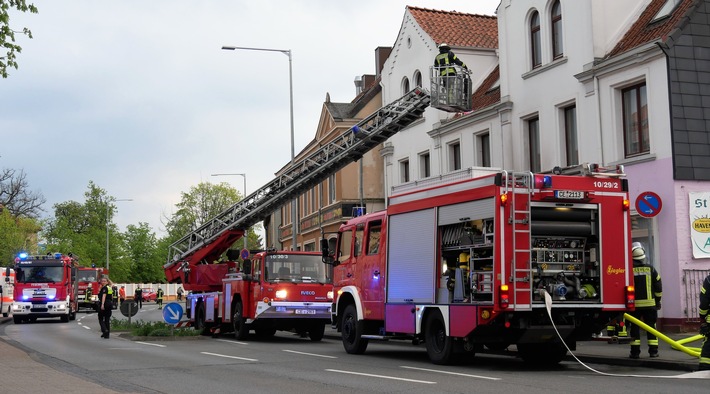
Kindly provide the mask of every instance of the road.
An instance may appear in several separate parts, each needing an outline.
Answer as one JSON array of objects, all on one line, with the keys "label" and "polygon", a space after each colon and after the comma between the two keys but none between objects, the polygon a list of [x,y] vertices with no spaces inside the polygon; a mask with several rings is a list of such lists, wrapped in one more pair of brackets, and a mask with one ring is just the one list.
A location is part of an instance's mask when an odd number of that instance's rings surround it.
[{"label": "road", "polygon": [[[365,355],[347,355],[338,339],[326,337],[322,342],[313,342],[290,333],[279,332],[275,337],[265,340],[236,341],[228,336],[171,341],[133,341],[113,335],[109,340],[101,339],[96,314],[81,313],[75,322],[63,323],[48,320],[30,324],[7,324],[0,326],[5,336],[35,354],[36,359],[58,370],[67,372],[119,392],[154,393],[225,393],[232,392],[255,393],[362,393],[367,392],[400,393],[542,393],[557,392],[594,393],[632,390],[644,393],[708,393],[707,380],[669,378],[684,373],[643,368],[635,368],[604,365],[591,365],[595,369],[603,373],[644,375],[657,377],[634,378],[605,376],[592,371],[577,363],[566,361],[556,367],[544,369],[532,368],[512,356],[478,355],[465,365],[451,366],[436,366],[428,361],[423,345],[413,346],[408,343],[383,343],[371,342]],[[135,318],[147,321],[161,319],[161,313],[154,304],[144,304],[143,308]]]}]

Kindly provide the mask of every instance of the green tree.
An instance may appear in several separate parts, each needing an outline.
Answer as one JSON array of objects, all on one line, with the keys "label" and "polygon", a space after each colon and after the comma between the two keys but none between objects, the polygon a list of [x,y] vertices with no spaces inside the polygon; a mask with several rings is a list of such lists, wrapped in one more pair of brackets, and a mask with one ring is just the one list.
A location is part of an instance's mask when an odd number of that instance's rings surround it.
[{"label": "green tree", "polygon": [[38,13],[38,9],[31,3],[27,4],[26,0],[0,0],[0,46],[6,50],[5,56],[0,56],[0,74],[4,78],[8,77],[7,67],[11,67],[18,68],[18,64],[16,60],[16,54],[21,52],[22,48],[19,45],[15,44],[16,40],[15,33],[21,33],[32,39],[32,33],[28,28],[24,28],[20,31],[14,30],[10,25],[10,10],[13,9],[22,12]]},{"label": "green tree", "polygon": [[12,216],[9,210],[0,208],[0,266],[11,266],[15,258],[19,252],[24,251],[31,253],[37,253],[36,246],[36,236],[40,229],[38,220],[27,218],[19,218]]},{"label": "green tree", "polygon": [[[131,225],[127,226],[127,230],[123,235],[125,241],[127,260],[126,264],[120,267],[121,271],[117,276],[131,282],[142,283],[165,282],[165,277],[163,269],[163,264],[165,260],[161,258],[161,254],[157,251],[158,243],[156,235],[151,230],[148,224],[142,222],[137,226]],[[112,278],[114,274],[112,271]]]}]

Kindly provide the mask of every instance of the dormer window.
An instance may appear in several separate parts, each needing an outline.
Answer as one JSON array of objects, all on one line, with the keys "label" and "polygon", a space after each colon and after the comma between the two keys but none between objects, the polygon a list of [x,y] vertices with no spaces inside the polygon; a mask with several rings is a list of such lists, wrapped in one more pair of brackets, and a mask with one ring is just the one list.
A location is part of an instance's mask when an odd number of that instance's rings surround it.
[{"label": "dormer window", "polygon": [[661,8],[651,21],[650,23],[656,22],[670,15],[681,1],[682,0],[666,0],[665,4]]},{"label": "dormer window", "polygon": [[540,19],[540,14],[536,11],[532,15],[530,21],[531,52],[532,67],[533,69],[541,66],[541,40]]}]

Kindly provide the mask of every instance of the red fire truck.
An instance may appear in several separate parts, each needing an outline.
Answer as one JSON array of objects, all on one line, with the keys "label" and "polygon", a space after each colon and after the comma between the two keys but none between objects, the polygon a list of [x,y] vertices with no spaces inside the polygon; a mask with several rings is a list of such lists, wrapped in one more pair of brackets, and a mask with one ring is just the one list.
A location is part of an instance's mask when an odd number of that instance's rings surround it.
[{"label": "red fire truck", "polygon": [[570,349],[575,349],[576,341],[587,339],[602,330],[610,319],[634,307],[632,262],[630,256],[631,231],[627,181],[623,177],[623,167],[607,168],[589,164],[540,174],[499,171],[477,174],[472,170],[466,179],[422,186],[391,197],[386,211],[354,218],[341,226],[335,252],[329,253],[326,242],[322,242],[323,255],[334,265],[334,290],[333,319],[348,354],[364,353],[370,339],[403,339],[424,343],[432,363],[447,364],[486,348],[499,351],[515,343],[519,357],[528,362],[555,364],[562,360],[567,351],[556,330]]},{"label": "red fire truck", "polygon": [[102,268],[88,267],[78,267],[77,270],[78,294],[78,302],[79,308],[89,308],[97,312],[99,311],[98,297],[98,293],[100,289],[99,279],[104,275],[104,271]]},{"label": "red fire truck", "polygon": [[331,174],[358,159],[396,133],[419,119],[429,104],[431,98],[424,90],[417,88],[368,116],[349,130],[287,168],[276,178],[172,244],[169,251],[169,260],[164,266],[166,277],[170,283],[182,283],[185,290],[192,292],[188,297],[188,317],[197,329],[233,330],[238,338],[242,338],[253,328],[259,335],[270,335],[279,329],[295,329],[303,334],[307,333],[312,340],[321,340],[326,322],[330,321],[332,285],[331,265],[323,265],[320,253],[292,252],[260,252],[249,258],[249,251],[243,250],[243,267],[239,270],[235,261],[239,256],[238,251],[228,252],[229,248],[245,234],[246,229],[271,215],[277,209],[328,178]]},{"label": "red fire truck", "polygon": [[320,252],[276,252],[272,251],[256,253],[252,259],[246,259],[240,273],[235,262],[230,261],[221,266],[227,269],[225,274],[219,265],[213,265],[217,278],[221,278],[222,290],[218,292],[194,293],[187,296],[187,314],[197,329],[215,327],[225,332],[233,331],[237,339],[246,339],[250,331],[254,330],[257,336],[264,337],[273,336],[277,330],[294,331],[308,336],[314,342],[322,339],[326,325],[331,322],[332,288],[331,268],[323,265]]},{"label": "red fire truck", "polygon": [[77,260],[71,255],[64,255],[60,253],[50,253],[46,255],[30,256],[22,252],[15,260],[14,268],[16,276],[14,292],[14,301],[12,305],[12,311],[14,322],[18,324],[24,321],[34,321],[39,318],[59,317],[63,323],[75,319],[78,308]]}]

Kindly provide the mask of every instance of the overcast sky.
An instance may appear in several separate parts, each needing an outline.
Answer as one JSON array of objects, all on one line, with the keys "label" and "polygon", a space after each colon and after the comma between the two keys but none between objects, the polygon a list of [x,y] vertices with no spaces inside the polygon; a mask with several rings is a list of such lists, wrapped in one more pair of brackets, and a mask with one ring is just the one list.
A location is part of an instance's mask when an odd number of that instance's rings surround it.
[{"label": "overcast sky", "polygon": [[114,219],[122,230],[129,224],[147,223],[160,235],[164,234],[161,217],[172,214],[181,194],[201,182],[228,182],[243,193],[242,177],[210,177],[214,173],[246,173],[248,195],[272,179],[275,172],[290,160],[290,135],[288,57],[278,52],[224,51],[222,45],[292,50],[295,138],[297,154],[314,137],[322,106],[328,92],[333,102],[349,102],[355,97],[354,77],[375,72],[374,48],[393,45],[400,28],[406,5],[494,16],[499,0],[438,1],[362,0],[358,1],[240,0],[124,0],[120,1],[70,0],[31,0],[39,9],[39,14],[11,13],[11,27],[18,31],[27,26],[33,33],[33,40],[17,34],[17,42],[23,49],[18,58],[19,70],[11,69],[9,79],[0,79],[0,167],[25,170],[31,189],[40,192],[47,198],[46,215],[53,214],[53,204],[71,200],[82,202],[90,180],[107,191],[110,196],[134,201],[117,203],[118,211]]}]

